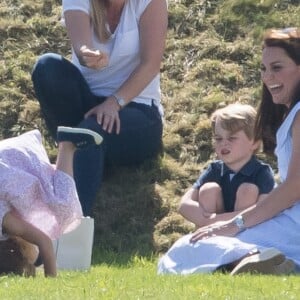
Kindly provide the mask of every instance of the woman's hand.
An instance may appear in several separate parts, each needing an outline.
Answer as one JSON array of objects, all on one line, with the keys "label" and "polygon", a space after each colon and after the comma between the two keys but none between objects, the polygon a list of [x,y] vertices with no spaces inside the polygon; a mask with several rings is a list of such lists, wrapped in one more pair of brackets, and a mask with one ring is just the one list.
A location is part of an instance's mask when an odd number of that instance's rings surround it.
[{"label": "woman's hand", "polygon": [[119,105],[114,98],[115,97],[108,97],[103,103],[96,106],[90,110],[85,114],[85,118],[86,118],[92,115],[95,115],[98,123],[102,126],[103,130],[108,131],[106,132],[112,133],[113,129],[115,128],[116,133],[119,134],[120,132],[120,122],[119,113],[120,107]]},{"label": "woman's hand", "polygon": [[98,50],[93,50],[84,45],[80,49],[78,56],[81,65],[82,65],[89,68],[95,69],[99,69],[103,68],[107,66],[109,61],[108,56],[107,54]]},{"label": "woman's hand", "polygon": [[199,240],[206,239],[213,236],[235,236],[239,231],[239,230],[235,223],[233,219],[232,219],[228,221],[220,221],[210,225],[198,228],[194,233],[191,238],[190,241],[193,243],[198,241]]}]

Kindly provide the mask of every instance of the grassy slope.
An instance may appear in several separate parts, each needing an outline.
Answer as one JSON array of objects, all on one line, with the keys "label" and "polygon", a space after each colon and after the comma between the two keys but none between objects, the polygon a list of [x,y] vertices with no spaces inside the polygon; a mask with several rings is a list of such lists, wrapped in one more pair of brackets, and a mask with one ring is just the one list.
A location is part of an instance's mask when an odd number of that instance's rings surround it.
[{"label": "grassy slope", "polygon": [[[139,168],[125,168],[108,171],[95,207],[96,231],[95,246],[118,251],[125,251],[130,255],[137,252],[146,255],[154,251],[165,251],[178,236],[192,229],[191,224],[184,221],[176,212],[176,207],[183,192],[195,179],[200,171],[212,157],[208,116],[217,107],[237,100],[256,105],[259,95],[260,35],[265,28],[272,27],[300,26],[300,13],[299,0],[266,0],[262,1],[248,0],[211,0],[169,0],[169,31],[166,51],[162,68],[162,89],[165,112],[164,155],[158,160],[146,163]],[[38,56],[49,51],[69,56],[69,46],[64,29],[60,25],[60,1],[56,0],[37,1],[29,0],[2,0],[0,6],[0,138],[10,137],[34,128],[39,128],[45,136],[45,143],[50,157],[54,161],[56,152],[39,115],[39,107],[35,99],[30,76],[31,70]]]}]

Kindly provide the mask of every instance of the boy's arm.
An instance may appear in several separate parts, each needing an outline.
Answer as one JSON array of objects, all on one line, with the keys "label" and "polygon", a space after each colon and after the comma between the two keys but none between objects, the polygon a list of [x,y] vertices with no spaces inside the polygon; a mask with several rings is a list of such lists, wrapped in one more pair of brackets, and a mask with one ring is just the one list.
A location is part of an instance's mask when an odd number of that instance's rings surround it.
[{"label": "boy's arm", "polygon": [[49,276],[53,277],[56,276],[56,260],[51,239],[39,229],[33,226],[27,222],[16,216],[13,213],[9,212],[4,216],[2,225],[3,229],[8,235],[21,237],[23,239],[37,246],[41,255],[44,263],[44,268],[45,276]]},{"label": "boy's arm", "polygon": [[182,196],[178,209],[178,212],[185,218],[189,221],[197,225],[197,226],[201,226],[200,224],[202,223],[201,220],[203,217],[203,209],[201,205],[199,205],[198,199],[198,195],[199,191],[197,189],[191,188]]},{"label": "boy's arm", "polygon": [[199,204],[198,199],[199,190],[191,187],[184,195],[181,199],[178,211],[181,215],[189,221],[193,223],[198,227],[201,227],[212,224],[218,221],[225,221],[229,220],[233,218],[239,214],[239,212],[235,212],[216,214],[212,214],[204,210],[204,208]]}]

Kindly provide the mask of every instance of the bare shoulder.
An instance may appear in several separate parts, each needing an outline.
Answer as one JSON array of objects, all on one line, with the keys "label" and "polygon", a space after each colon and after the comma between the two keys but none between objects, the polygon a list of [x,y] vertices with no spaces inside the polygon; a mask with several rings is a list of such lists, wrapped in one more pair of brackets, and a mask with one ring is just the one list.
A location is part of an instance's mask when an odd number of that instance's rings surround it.
[{"label": "bare shoulder", "polygon": [[299,109],[295,115],[294,122],[294,124],[297,123],[299,124],[300,122],[300,111]]},{"label": "bare shoulder", "polygon": [[300,109],[296,114],[292,125],[293,139],[293,140],[295,139],[297,140],[298,138],[300,142],[300,134],[299,136],[300,130]]},{"label": "bare shoulder", "polygon": [[145,12],[150,13],[154,13],[161,12],[159,13],[166,12],[167,12],[168,5],[166,0],[151,0],[146,9]]}]

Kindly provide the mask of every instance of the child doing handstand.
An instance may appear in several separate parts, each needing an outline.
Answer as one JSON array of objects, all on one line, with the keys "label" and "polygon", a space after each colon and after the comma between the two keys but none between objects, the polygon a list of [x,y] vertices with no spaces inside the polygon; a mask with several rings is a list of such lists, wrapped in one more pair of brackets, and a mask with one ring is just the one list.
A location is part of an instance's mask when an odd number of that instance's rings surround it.
[{"label": "child doing handstand", "polygon": [[58,152],[56,166],[51,164],[42,143],[41,135],[38,130],[33,130],[19,136],[0,141],[0,266],[0,274],[12,273],[22,275],[34,275],[35,271],[34,263],[39,254],[44,265],[45,276],[56,276],[56,260],[52,244],[52,239],[58,239],[62,234],[72,230],[79,225],[82,214],[81,206],[79,202],[73,177],[73,156],[77,147],[87,147],[92,144],[100,144],[102,140],[101,136],[90,130],[77,128],[59,127],[57,136]]}]

